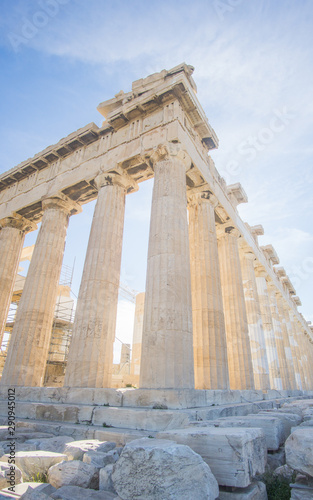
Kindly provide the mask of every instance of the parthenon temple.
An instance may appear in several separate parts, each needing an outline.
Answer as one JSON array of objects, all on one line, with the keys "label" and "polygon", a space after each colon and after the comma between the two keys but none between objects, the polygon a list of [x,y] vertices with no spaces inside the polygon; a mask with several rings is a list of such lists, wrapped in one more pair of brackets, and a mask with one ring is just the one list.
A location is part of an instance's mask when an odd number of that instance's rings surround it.
[{"label": "parthenon temple", "polygon": [[129,369],[127,380],[138,388],[129,390],[134,394],[175,390],[181,399],[183,394],[192,394],[198,404],[207,391],[256,391],[259,395],[272,391],[313,391],[313,329],[297,309],[301,302],[272,245],[260,246],[257,238],[264,233],[262,225],[249,226],[238,214],[237,205],[248,202],[246,193],[239,183],[228,185],[218,172],[209,153],[218,146],[218,139],[197,98],[192,66],[182,64],[168,71],[164,70],[133,82],[130,93],[121,91],[113,98],[99,104],[98,111],[105,117],[102,127],[90,123],[0,176],[0,333],[2,338],[5,331],[26,233],[40,228],[19,302],[3,369],[1,385],[29,388],[43,388],[51,342],[65,242],[69,218],[82,211],[82,206],[92,200],[96,202],[62,384],[65,389],[113,388],[113,348],[116,326],[126,196],[140,189],[140,183],[154,177],[145,293],[137,295],[134,334],[131,357],[124,348],[122,356]]}]

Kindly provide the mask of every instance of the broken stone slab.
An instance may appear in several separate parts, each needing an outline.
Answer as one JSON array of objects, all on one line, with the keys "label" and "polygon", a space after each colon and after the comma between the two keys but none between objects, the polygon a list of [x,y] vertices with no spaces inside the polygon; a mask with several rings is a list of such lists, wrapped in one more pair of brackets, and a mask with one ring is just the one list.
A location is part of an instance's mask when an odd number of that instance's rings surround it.
[{"label": "broken stone slab", "polygon": [[185,444],[201,456],[210,467],[219,484],[223,486],[229,486],[245,488],[251,483],[253,477],[257,474],[262,474],[265,470],[267,451],[265,436],[261,429],[251,428],[208,428],[193,428],[181,429],[158,433],[157,436],[159,438],[172,440],[180,444]]},{"label": "broken stone slab", "polygon": [[213,421],[197,422],[191,424],[196,427],[204,427],[208,426],[212,427],[236,427],[257,428],[261,428],[265,434],[267,448],[270,450],[279,450],[280,445],[284,443],[284,430],[282,422],[280,419],[270,416],[258,415],[252,415],[240,417],[231,417],[221,418]]},{"label": "broken stone slab", "polygon": [[295,473],[294,469],[290,468],[286,463],[285,465],[277,467],[274,471],[273,474],[276,476],[278,476],[288,480],[290,482],[291,482]]},{"label": "broken stone slab", "polygon": [[313,425],[313,419],[308,419],[310,420],[305,420],[298,426],[301,427],[312,427]]},{"label": "broken stone slab", "polygon": [[311,420],[313,417],[313,408],[308,408],[304,410],[303,409],[302,415],[303,413],[303,419],[304,421]]},{"label": "broken stone slab", "polygon": [[55,500],[84,500],[88,499],[93,500],[117,500],[120,498],[115,494],[108,491],[98,491],[90,489],[86,489],[81,487],[75,486],[64,486],[60,488],[49,497]]},{"label": "broken stone slab", "polygon": [[119,452],[118,449],[114,449],[106,453],[104,453],[96,451],[90,451],[85,453],[83,457],[83,462],[89,464],[90,464],[98,468],[103,468],[108,465],[110,464],[114,464],[119,458],[121,452],[121,448]]},{"label": "broken stone slab", "polygon": [[[28,451],[24,452],[17,452],[15,455],[15,462],[18,468],[21,469],[24,480],[29,481],[36,478],[41,475],[45,475],[50,467],[63,461],[67,460],[67,456],[63,454],[51,452],[39,451]],[[6,454],[1,459],[2,462],[7,462],[10,455]]]},{"label": "broken stone slab", "polygon": [[24,494],[21,496],[22,500],[49,500],[51,497],[43,492],[37,491],[29,487],[28,488]]},{"label": "broken stone slab", "polygon": [[65,461],[51,467],[48,472],[48,481],[56,488],[60,488],[63,486],[78,486],[82,488],[90,488],[95,489],[99,487],[99,469],[91,464],[84,463],[79,460],[73,460],[71,461]]},{"label": "broken stone slab", "polygon": [[25,442],[25,443],[30,445],[34,444],[38,450],[47,451],[51,451],[57,453],[64,453],[65,445],[75,440],[69,436],[53,436],[55,437],[40,439],[32,439]]},{"label": "broken stone slab", "polygon": [[299,472],[313,477],[313,433],[311,429],[303,427],[297,429],[290,435],[285,444],[286,461],[287,465],[293,469]]},{"label": "broken stone slab", "polygon": [[119,459],[114,466],[112,476],[113,486],[117,493],[122,499],[157,500],[168,498],[175,500],[189,500],[193,498],[200,500],[212,500],[217,498],[219,493],[217,482],[208,466],[199,455],[186,446],[177,444],[173,441],[143,438],[133,441],[125,446]]},{"label": "broken stone slab", "polygon": [[[257,414],[260,415],[265,415],[273,417],[278,418],[282,421],[284,430],[283,433],[283,440],[285,441],[290,434],[291,432],[291,428],[300,424],[302,420],[302,418],[297,415],[293,413],[287,413],[276,411],[269,410],[267,411],[262,411]],[[252,416],[254,415],[250,415],[248,416]]]},{"label": "broken stone slab", "polygon": [[113,493],[116,493],[114,487],[112,479],[112,475],[114,466],[114,464],[110,464],[105,467],[100,469],[99,474],[99,490],[105,490],[109,491]]},{"label": "broken stone slab", "polygon": [[297,400],[290,402],[284,404],[283,407],[292,407],[294,406],[303,409],[309,408],[313,408],[313,399],[299,399],[301,400]]},{"label": "broken stone slab", "polygon": [[268,498],[265,484],[261,481],[257,481],[252,483],[248,487],[244,488],[236,488],[231,491],[224,491],[221,487],[220,490],[218,500],[268,500]]},{"label": "broken stone slab", "polygon": [[22,475],[22,471],[14,464],[10,464],[2,462],[2,464],[0,461],[0,490],[6,488],[10,486],[16,485],[23,482]]},{"label": "broken stone slab", "polygon": [[113,442],[106,441],[102,442],[96,439],[90,439],[92,440],[87,440],[73,441],[65,446],[64,452],[67,456],[69,460],[83,460],[84,453],[91,451],[98,451],[104,453],[113,450],[117,445]]},{"label": "broken stone slab", "polygon": [[311,482],[307,481],[303,481],[290,484],[291,488],[291,500],[312,500],[313,498],[313,485]]},{"label": "broken stone slab", "polygon": [[33,482],[26,482],[24,483],[16,484],[14,493],[7,488],[0,491],[0,499],[16,498],[23,498],[27,490],[30,489],[34,491],[38,494],[45,495],[49,498],[52,493],[56,491],[54,487],[47,483]]}]

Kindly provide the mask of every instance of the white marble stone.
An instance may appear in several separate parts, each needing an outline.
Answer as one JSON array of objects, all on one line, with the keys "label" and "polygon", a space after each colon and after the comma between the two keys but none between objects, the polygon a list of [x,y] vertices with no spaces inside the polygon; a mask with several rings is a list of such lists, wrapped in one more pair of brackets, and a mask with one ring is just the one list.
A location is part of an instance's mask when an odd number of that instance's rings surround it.
[{"label": "white marble stone", "polygon": [[73,460],[69,461],[65,461],[49,468],[48,475],[48,480],[51,485],[57,488],[61,488],[63,486],[78,486],[84,488],[88,488],[97,489],[99,486],[99,469],[93,465],[85,463],[79,460]]},{"label": "white marble stone", "polygon": [[285,444],[286,462],[291,468],[296,470],[301,473],[306,474],[313,477],[313,431],[309,428],[298,428],[290,435]]},{"label": "white marble stone", "polygon": [[180,444],[184,444],[191,447],[195,452],[199,454],[210,467],[219,484],[224,486],[245,487],[249,485],[253,477],[257,474],[262,474],[265,469],[267,448],[264,434],[261,429],[223,428],[209,428],[185,429],[157,433],[157,437],[164,439],[170,439]]},{"label": "white marble stone", "polygon": [[120,458],[113,468],[112,480],[115,489],[121,498],[126,499],[135,498],[139,499],[159,500],[170,498],[174,500],[190,500],[190,498],[197,498],[197,500],[212,500],[218,498],[218,485],[210,469],[200,456],[192,451],[188,446],[178,445],[172,441],[151,439],[140,439],[132,442],[125,446]]}]

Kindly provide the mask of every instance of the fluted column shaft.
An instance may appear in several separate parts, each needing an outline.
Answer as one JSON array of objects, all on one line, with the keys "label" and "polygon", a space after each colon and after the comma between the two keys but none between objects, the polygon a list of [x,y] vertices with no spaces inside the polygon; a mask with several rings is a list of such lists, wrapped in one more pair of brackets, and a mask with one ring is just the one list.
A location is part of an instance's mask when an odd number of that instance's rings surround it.
[{"label": "fluted column shaft", "polygon": [[224,316],[217,243],[214,208],[218,201],[208,192],[193,194],[189,199],[189,229],[192,297],[193,331],[195,382],[195,389],[229,389],[229,384],[225,325]]},{"label": "fluted column shaft", "polygon": [[264,333],[269,369],[270,385],[271,389],[279,390],[283,389],[279,363],[279,358],[276,343],[270,303],[266,280],[265,276],[260,274],[257,270],[258,273],[256,279],[257,290],[259,298],[260,308]]},{"label": "fluted column shaft", "polygon": [[298,320],[296,318],[295,323],[295,325],[297,333],[297,336],[299,348],[299,358],[298,363],[299,361],[300,368],[302,375],[302,384],[303,390],[308,390],[310,384],[309,384],[307,371],[307,369],[308,371],[306,350],[304,344],[304,335],[302,330],[302,326]]},{"label": "fluted column shaft", "polygon": [[312,355],[313,351],[313,345],[309,341],[309,340],[304,332],[304,328],[300,322],[298,322],[298,328],[301,333],[300,340],[301,362],[303,369],[304,376],[305,382],[305,390],[313,390],[313,359]]},{"label": "fluted column shaft", "polygon": [[239,235],[238,231],[231,226],[221,226],[218,231],[218,245],[220,268],[226,332],[230,388],[243,390],[250,389],[254,389],[253,367],[252,362],[246,311],[239,255],[237,240]]},{"label": "fluted column shaft", "polygon": [[42,386],[44,377],[53,321],[59,281],[63,257],[66,235],[70,212],[73,208],[73,204],[59,198],[49,198],[42,201],[44,212],[40,229],[26,279],[22,295],[17,312],[1,382],[5,385],[28,386]]},{"label": "fluted column shaft", "polygon": [[289,305],[284,301],[284,310],[286,322],[286,326],[289,340],[292,357],[296,384],[296,388],[300,390],[303,389],[301,377],[301,364],[299,359],[300,355],[296,332],[294,328]]},{"label": "fluted column shaft", "polygon": [[292,354],[291,350],[289,337],[288,332],[285,311],[284,306],[283,299],[279,291],[276,291],[276,297],[279,316],[282,332],[283,343],[286,359],[286,363],[288,378],[288,385],[287,389],[293,390],[297,389],[296,382],[295,373]]},{"label": "fluted column shaft", "polygon": [[168,159],[157,161],[154,166],[154,183],[150,227],[145,304],[140,377],[140,388],[194,388],[194,382],[191,293],[186,188],[186,164],[178,158],[171,155]]},{"label": "fluted column shaft", "polygon": [[304,369],[302,359],[303,355],[301,346],[301,342],[302,332],[300,327],[299,329],[299,323],[295,313],[291,310],[289,311],[290,319],[293,331],[293,335],[295,342],[295,354],[297,357],[298,363],[298,367],[301,380],[302,390],[306,390],[306,382]]},{"label": "fluted column shaft", "polygon": [[267,282],[272,318],[275,340],[278,356],[280,372],[282,383],[282,388],[285,390],[290,389],[289,384],[289,377],[287,364],[287,360],[285,350],[283,333],[282,328],[282,323],[278,308],[276,293],[277,290],[275,285],[271,282]]},{"label": "fluted column shaft", "polygon": [[15,217],[10,217],[0,220],[0,281],[1,285],[0,288],[0,347],[2,342],[4,332],[11,301],[21,253],[26,232],[36,229],[36,225],[19,216]]},{"label": "fluted column shaft", "polygon": [[65,386],[74,387],[111,387],[113,361],[113,346],[115,338],[116,321],[123,237],[126,190],[131,181],[126,175],[108,174],[102,173],[95,180],[98,190],[98,196],[94,212],[78,299],[64,383]]},{"label": "fluted column shaft", "polygon": [[248,326],[254,378],[255,389],[260,390],[270,389],[269,370],[267,356],[260,306],[255,274],[254,267],[255,256],[252,252],[241,249],[240,254],[240,258],[242,274],[244,294],[247,314]]},{"label": "fluted column shaft", "polygon": [[131,374],[138,376],[140,375],[141,355],[142,340],[143,322],[144,312],[145,296],[144,292],[136,295],[136,301],[134,322],[133,333],[132,351],[131,366]]}]

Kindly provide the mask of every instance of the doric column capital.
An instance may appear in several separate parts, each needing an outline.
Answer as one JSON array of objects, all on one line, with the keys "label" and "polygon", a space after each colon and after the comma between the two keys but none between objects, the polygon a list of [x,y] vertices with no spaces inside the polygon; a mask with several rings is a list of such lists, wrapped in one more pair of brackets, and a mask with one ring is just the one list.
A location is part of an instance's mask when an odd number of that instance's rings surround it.
[{"label": "doric column capital", "polygon": [[8,227],[17,229],[24,232],[25,233],[33,231],[37,229],[37,225],[33,222],[29,220],[24,218],[20,215],[18,214],[14,214],[14,215],[10,217],[6,217],[0,220],[0,229]]},{"label": "doric column capital", "polygon": [[64,211],[66,214],[71,215],[79,213],[83,210],[80,205],[63,194],[61,193],[51,196],[46,196],[42,198],[42,207],[44,211],[51,209],[58,209]]},{"label": "doric column capital", "polygon": [[264,267],[265,266],[261,265],[257,260],[254,265],[256,277],[262,277],[266,279],[267,277],[268,279],[268,273]]},{"label": "doric column capital", "polygon": [[278,291],[277,287],[274,282],[270,279],[269,279],[267,283],[267,285],[270,291],[276,293],[274,294],[279,293],[280,295],[279,289]]},{"label": "doric column capital", "polygon": [[208,188],[202,187],[200,188],[196,188],[191,190],[187,192],[187,198],[188,202],[190,205],[202,203],[208,203],[213,206],[214,209],[218,204],[218,200],[214,194]]},{"label": "doric column capital", "polygon": [[237,239],[240,237],[240,233],[238,229],[230,222],[230,223],[223,224],[217,225],[216,232],[217,230],[217,235],[218,239],[219,239],[226,236],[231,236]]},{"label": "doric column capital", "polygon": [[252,249],[248,244],[243,238],[238,239],[238,243],[241,255],[244,255],[246,259],[256,260],[256,257]]},{"label": "doric column capital", "polygon": [[149,159],[153,166],[157,163],[161,161],[165,161],[170,159],[175,160],[175,159],[181,162],[185,165],[186,171],[190,170],[191,164],[191,159],[180,143],[176,143],[166,142],[153,149],[153,151],[149,153]]},{"label": "doric column capital", "polygon": [[94,182],[99,192],[101,188],[108,186],[117,185],[121,187],[125,190],[125,193],[133,192],[139,190],[138,185],[133,178],[128,175],[122,168],[116,167],[115,169],[107,172],[100,172],[94,180]]}]

